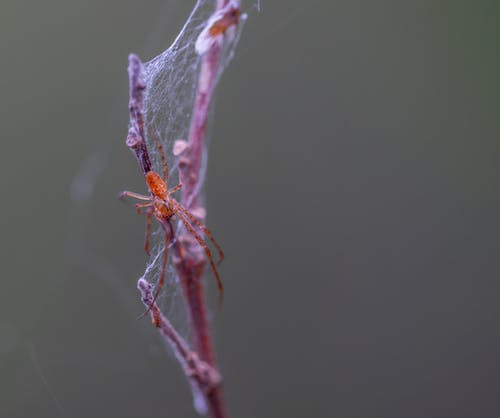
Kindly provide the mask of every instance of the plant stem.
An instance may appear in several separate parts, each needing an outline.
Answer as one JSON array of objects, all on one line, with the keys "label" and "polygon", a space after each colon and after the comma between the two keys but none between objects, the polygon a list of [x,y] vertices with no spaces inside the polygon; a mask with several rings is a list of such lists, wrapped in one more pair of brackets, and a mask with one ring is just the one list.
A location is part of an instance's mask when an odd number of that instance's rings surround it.
[{"label": "plant stem", "polygon": [[[206,131],[212,98],[217,78],[221,54],[221,48],[220,44],[214,44],[202,58],[197,90],[188,141],[188,158],[184,159],[184,163],[179,165],[181,178],[183,184],[182,203],[189,210],[197,209],[199,201],[199,178],[205,142]],[[202,278],[206,262],[199,246],[193,245],[192,239],[183,232],[184,238],[188,245],[190,257],[177,258],[176,264],[190,318],[196,350],[201,359],[206,362],[216,370],[218,370],[208,319],[204,288]],[[207,399],[213,418],[227,418],[228,416],[223,398],[222,386],[217,384],[207,395]],[[228,1],[218,1],[217,5],[219,9],[225,6]]]},{"label": "plant stem", "polygon": [[[222,392],[221,376],[218,370],[212,337],[209,324],[203,279],[206,262],[204,253],[201,247],[185,229],[182,227],[173,245],[174,253],[173,257],[190,320],[190,330],[193,337],[195,351],[190,350],[187,344],[160,310],[155,303],[149,312],[153,323],[167,343],[173,348],[175,354],[191,384],[202,394],[213,418],[228,418]],[[201,58],[200,70],[186,150],[179,158],[179,176],[183,185],[181,202],[185,208],[193,213],[199,213],[200,174],[205,144],[207,125],[213,94],[217,80],[223,45],[215,42]],[[152,170],[145,139],[143,107],[143,93],[146,86],[142,78],[142,63],[138,57],[132,54],[129,57],[130,98],[129,104],[130,124],[126,145],[134,152],[144,174]],[[151,286],[144,278],[139,278],[138,285],[144,304],[149,308],[153,300]],[[216,0],[216,11],[226,6],[230,0]],[[169,222],[161,224],[166,233],[170,233],[173,226]]]}]

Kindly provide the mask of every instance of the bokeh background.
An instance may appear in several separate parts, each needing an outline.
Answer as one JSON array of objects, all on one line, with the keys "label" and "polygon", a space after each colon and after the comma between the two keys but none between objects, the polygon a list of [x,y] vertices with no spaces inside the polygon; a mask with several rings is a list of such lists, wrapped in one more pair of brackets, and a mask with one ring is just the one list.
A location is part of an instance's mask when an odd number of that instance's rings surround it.
[{"label": "bokeh background", "polygon": [[[218,90],[207,177],[208,223],[228,254],[221,271],[227,291],[223,309],[214,319],[218,355],[225,378],[225,391],[232,417],[453,418],[500,416],[500,250],[499,5],[494,1],[325,0],[321,1],[263,0],[260,13],[247,4],[250,14],[239,49]],[[144,190],[144,183],[134,158],[124,144],[127,122],[127,54],[133,51],[148,60],[168,46],[187,15],[194,1],[2,0],[0,7],[1,204],[0,361],[0,411],[2,417],[194,417],[188,384],[148,321],[135,321],[142,308],[134,283],[144,269],[143,220],[115,198],[121,189]],[[74,183],[83,180],[89,191],[85,199],[72,194]]]}]

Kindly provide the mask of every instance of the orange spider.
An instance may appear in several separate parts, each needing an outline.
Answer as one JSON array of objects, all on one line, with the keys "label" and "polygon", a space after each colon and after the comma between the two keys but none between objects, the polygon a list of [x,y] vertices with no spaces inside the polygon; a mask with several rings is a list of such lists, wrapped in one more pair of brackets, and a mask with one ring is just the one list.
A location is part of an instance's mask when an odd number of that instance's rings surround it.
[{"label": "orange spider", "polygon": [[[152,170],[146,173],[146,179],[151,195],[147,196],[129,191],[124,191],[120,193],[119,197],[131,197],[143,201],[147,203],[139,203],[134,206],[140,215],[146,210],[147,219],[146,228],[145,251],[149,255],[149,240],[152,218],[153,214],[159,222],[164,225],[175,215],[180,219],[186,228],[204,250],[216,279],[220,298],[222,297],[223,291],[223,286],[210,250],[207,244],[200,234],[196,231],[195,226],[205,233],[218,251],[219,257],[218,265],[224,260],[224,253],[214,238],[210,230],[191,213],[178,202],[172,195],[183,187],[181,183],[168,190],[168,167],[163,150],[163,148],[158,138],[155,138],[162,162],[164,178]],[[170,234],[165,233],[165,244],[162,268],[159,281],[152,301],[150,305],[141,317],[148,313],[154,305],[159,294],[164,284],[168,259],[168,248],[172,234],[172,228]]]}]

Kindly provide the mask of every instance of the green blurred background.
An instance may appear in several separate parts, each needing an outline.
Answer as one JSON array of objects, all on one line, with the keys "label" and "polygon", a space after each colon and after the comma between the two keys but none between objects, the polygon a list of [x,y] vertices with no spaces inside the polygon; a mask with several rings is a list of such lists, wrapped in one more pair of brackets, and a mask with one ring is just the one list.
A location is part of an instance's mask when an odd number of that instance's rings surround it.
[{"label": "green blurred background", "polygon": [[[207,176],[208,223],[228,254],[221,271],[226,288],[224,308],[214,321],[218,355],[225,380],[225,391],[232,417],[357,417],[367,418],[500,417],[500,250],[499,39],[499,3],[495,1],[459,1],[353,0],[325,1],[263,0],[260,14],[252,9],[234,60],[219,85]],[[0,409],[1,417],[194,417],[188,385],[148,321],[134,320],[143,309],[134,286],[144,267],[143,220],[115,198],[121,189],[144,190],[144,183],[134,158],[124,144],[127,122],[127,54],[133,51],[148,60],[169,45],[191,8],[193,1],[2,0],[0,7],[1,174]],[[87,200],[71,196],[72,184],[83,179],[92,180]]]}]

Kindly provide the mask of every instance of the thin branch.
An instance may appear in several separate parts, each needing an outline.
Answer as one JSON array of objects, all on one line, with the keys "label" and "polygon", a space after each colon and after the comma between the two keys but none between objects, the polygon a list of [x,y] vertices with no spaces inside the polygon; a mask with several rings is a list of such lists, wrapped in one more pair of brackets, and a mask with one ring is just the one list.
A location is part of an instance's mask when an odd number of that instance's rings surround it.
[{"label": "thin branch", "polygon": [[[179,165],[180,179],[183,184],[182,203],[185,208],[193,212],[199,209],[200,174],[208,120],[213,94],[217,79],[222,53],[222,44],[215,42],[206,53],[202,56],[202,60],[187,147],[179,159]],[[179,245],[184,247],[183,256],[173,258],[175,263],[190,316],[196,349],[201,359],[211,365],[214,369],[218,370],[208,318],[204,287],[202,279],[206,261],[200,247],[184,229],[179,238]],[[224,418],[228,416],[225,407],[221,385],[217,385],[209,395],[208,399],[213,418]],[[218,0],[216,12],[223,9],[230,0]]]},{"label": "thin branch", "polygon": [[168,319],[162,314],[156,303],[152,304],[153,300],[153,286],[145,279],[141,277],[138,281],[137,286],[141,294],[141,299],[146,307],[152,306],[150,314],[153,325],[157,328],[164,339],[171,348],[182,367],[187,378],[203,392],[209,392],[221,382],[221,377],[218,371],[205,362],[199,359],[198,355],[190,349],[186,342],[175,329]]},{"label": "thin branch", "polygon": [[[204,345],[200,354],[190,349],[155,303],[150,312],[153,324],[157,327],[164,340],[173,350],[192,386],[196,404],[196,394],[201,394],[204,398],[203,404],[209,406],[213,418],[227,418],[221,394],[220,387],[222,379],[213,359],[213,351],[207,351],[207,347],[211,347],[211,338],[207,318],[206,308],[201,280],[205,264],[203,256],[199,251],[199,246],[187,245],[186,240],[192,241],[185,235],[176,239],[174,246],[174,257],[177,268],[184,290],[185,300],[191,319],[191,333],[197,337],[201,336],[208,345]],[[129,65],[130,99],[129,103],[130,123],[126,144],[135,155],[144,174],[152,169],[144,134],[143,95],[145,86],[142,80],[143,65],[137,55],[131,54],[129,58]],[[153,300],[152,287],[143,277],[138,280],[138,287],[141,293],[143,303],[149,308]],[[166,230],[166,225],[161,225]]]},{"label": "thin branch", "polygon": [[133,151],[142,169],[144,174],[151,171],[152,167],[146,145],[144,130],[143,101],[143,94],[146,86],[142,78],[142,74],[143,68],[141,60],[134,54],[130,54],[128,70],[129,76],[129,112],[130,122],[129,129],[126,141],[126,145]]},{"label": "thin branch", "polygon": [[[222,394],[221,376],[218,370],[208,318],[204,288],[202,279],[206,264],[203,250],[199,244],[183,227],[173,245],[174,252],[173,257],[190,320],[191,333],[194,339],[194,350],[193,352],[154,302],[150,311],[152,321],[167,344],[171,346],[177,358],[193,387],[193,392],[202,394],[213,418],[228,418]],[[181,201],[185,208],[200,218],[206,211],[199,206],[200,174],[210,108],[221,62],[223,42],[214,42],[202,56],[197,88],[189,134],[187,143],[177,143],[173,153],[179,158],[179,171],[180,179],[184,186]],[[130,124],[126,144],[134,153],[144,174],[152,170],[144,133],[143,94],[146,87],[142,77],[142,63],[136,55],[130,54],[129,61],[130,98],[129,102]],[[223,38],[226,29],[236,25],[240,14],[239,3],[234,0],[217,0],[215,13],[220,12],[232,1],[231,14],[224,15],[224,22],[229,22],[219,35],[219,40]],[[138,285],[143,302],[148,308],[153,302],[152,285],[143,278],[139,278]],[[160,223],[167,233],[166,225]]]}]

